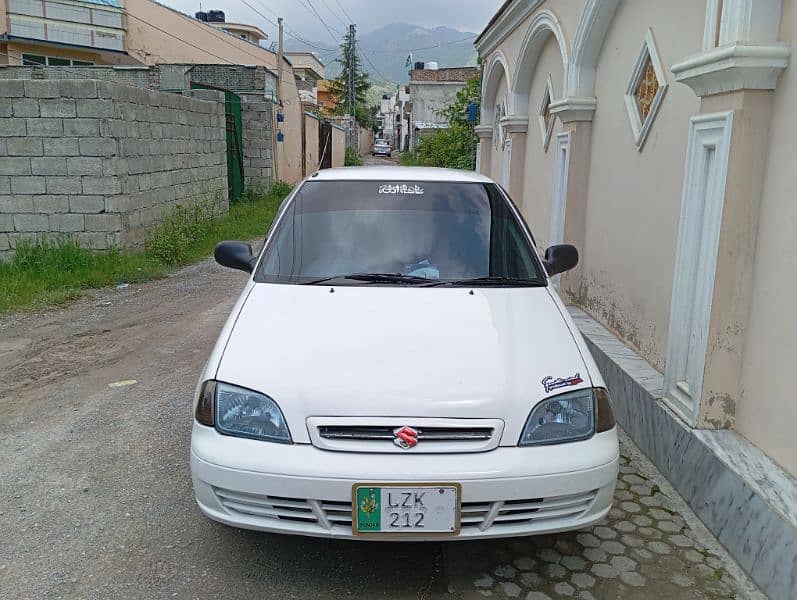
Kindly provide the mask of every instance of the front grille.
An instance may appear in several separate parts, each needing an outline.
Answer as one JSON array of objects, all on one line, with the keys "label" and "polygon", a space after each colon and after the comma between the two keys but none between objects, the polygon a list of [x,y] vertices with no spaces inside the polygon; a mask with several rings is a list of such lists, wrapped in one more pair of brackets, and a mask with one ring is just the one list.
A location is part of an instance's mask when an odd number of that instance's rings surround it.
[{"label": "front grille", "polygon": [[[536,523],[549,520],[573,518],[583,514],[591,505],[598,491],[594,490],[579,494],[530,499],[476,502],[461,502],[461,531],[483,532],[520,526],[532,526]],[[230,491],[222,488],[214,488],[215,493],[222,505],[230,512],[262,518],[303,524],[329,531],[343,527],[347,533],[352,530],[352,501],[339,501],[293,498]]]},{"label": "front grille", "polygon": [[[477,441],[490,440],[494,432],[493,428],[484,427],[467,429],[463,428],[441,427],[419,427],[414,429],[418,433],[417,438],[419,442],[428,441],[463,441],[473,440]],[[345,426],[322,426],[318,428],[320,437],[327,439],[367,440],[388,440],[392,441],[395,437],[394,431],[396,428],[388,426],[375,427]]]},{"label": "front grille", "polygon": [[[311,417],[306,420],[312,444],[322,449],[346,452],[408,453],[465,453],[490,451],[499,445],[504,423],[500,419],[422,418],[348,417]],[[409,446],[396,444],[398,437],[395,432],[408,427],[415,431],[417,443]]]},{"label": "front grille", "polygon": [[527,525],[545,520],[575,517],[586,511],[592,503],[598,490],[588,492],[573,495],[526,499],[473,503],[463,502],[461,509],[461,525],[463,529],[471,527],[485,531],[490,528],[508,525]]},{"label": "front grille", "polygon": [[325,529],[332,529],[336,524],[351,529],[352,515],[350,501],[336,501],[292,498],[236,492],[220,488],[214,488],[215,493],[224,507],[231,512],[277,520],[318,525]]}]

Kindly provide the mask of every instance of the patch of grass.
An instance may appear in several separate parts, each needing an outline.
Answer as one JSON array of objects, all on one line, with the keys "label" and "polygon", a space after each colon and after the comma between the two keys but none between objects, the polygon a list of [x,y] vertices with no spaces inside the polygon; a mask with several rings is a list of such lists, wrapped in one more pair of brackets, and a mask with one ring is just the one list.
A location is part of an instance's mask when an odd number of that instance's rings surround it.
[{"label": "patch of grass", "polygon": [[363,162],[355,150],[347,146],[345,151],[344,166],[362,166]]},{"label": "patch of grass", "polygon": [[197,261],[209,256],[218,241],[229,239],[248,240],[264,236],[282,200],[290,191],[290,186],[278,181],[265,196],[249,191],[233,204],[226,215],[201,207],[177,207],[149,232],[144,251],[127,250],[112,248],[106,252],[94,252],[81,248],[74,239],[66,237],[19,244],[12,260],[0,263],[0,312],[62,303],[78,297],[84,289],[104,287],[122,282],[135,283],[164,276],[175,267]]},{"label": "patch of grass", "polygon": [[415,151],[408,151],[401,154],[399,162],[401,166],[421,166],[421,162]]}]

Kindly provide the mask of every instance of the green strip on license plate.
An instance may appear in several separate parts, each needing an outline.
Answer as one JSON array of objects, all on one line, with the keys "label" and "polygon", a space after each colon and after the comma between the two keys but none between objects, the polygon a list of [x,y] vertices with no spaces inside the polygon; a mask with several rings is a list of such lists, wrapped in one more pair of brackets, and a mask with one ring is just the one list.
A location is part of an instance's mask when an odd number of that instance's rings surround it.
[{"label": "green strip on license plate", "polygon": [[381,531],[381,488],[374,488],[360,487],[356,489],[357,509],[357,527],[358,531],[366,532],[369,531],[377,532]]}]

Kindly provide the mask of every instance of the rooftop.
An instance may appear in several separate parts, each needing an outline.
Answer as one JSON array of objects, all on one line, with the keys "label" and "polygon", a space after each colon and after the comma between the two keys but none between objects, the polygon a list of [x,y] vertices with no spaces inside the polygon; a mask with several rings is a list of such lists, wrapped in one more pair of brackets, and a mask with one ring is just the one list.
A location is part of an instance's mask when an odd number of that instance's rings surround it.
[{"label": "rooftop", "polygon": [[456,67],[452,68],[428,69],[413,69],[410,73],[410,82],[465,82],[477,76],[479,72],[478,68],[474,67]]},{"label": "rooftop", "polygon": [[240,31],[248,33],[262,40],[268,40],[268,35],[259,28],[255,26],[247,24],[231,22],[203,22],[203,24],[219,29],[223,29],[235,31]]},{"label": "rooftop", "polygon": [[492,183],[491,179],[478,173],[471,171],[426,167],[376,166],[367,166],[363,167],[348,167],[325,169],[319,171],[310,177],[310,181],[372,181],[395,182],[424,182],[481,183]]}]

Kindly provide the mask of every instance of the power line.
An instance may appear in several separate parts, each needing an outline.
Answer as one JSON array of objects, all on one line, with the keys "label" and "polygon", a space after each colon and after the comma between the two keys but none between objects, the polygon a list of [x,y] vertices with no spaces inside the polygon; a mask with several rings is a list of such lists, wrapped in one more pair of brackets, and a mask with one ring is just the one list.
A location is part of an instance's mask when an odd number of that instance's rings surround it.
[{"label": "power line", "polygon": [[440,43],[430,46],[415,48],[404,49],[388,50],[367,49],[370,53],[389,54],[394,54],[399,51],[404,52],[412,52],[433,49],[445,46],[461,43],[475,39],[476,35],[469,35],[471,36],[457,40]]},{"label": "power line", "polygon": [[317,19],[320,24],[324,27],[329,34],[333,41],[338,42],[341,35],[341,32],[335,30],[329,26],[312,3],[311,0],[300,0],[301,5],[308,9]]},{"label": "power line", "polygon": [[[293,30],[285,26],[285,34],[306,45],[317,50],[330,51],[334,49],[321,46],[307,40],[300,36]],[[241,2],[262,18],[273,26],[278,27],[277,23],[264,14],[259,10],[253,6],[246,0],[241,0]],[[265,6],[258,0],[258,4],[262,6],[267,10]]]},{"label": "power line", "polygon": [[335,0],[336,4],[339,6],[342,11],[344,15],[349,21],[349,22],[354,23],[355,19],[351,17],[351,15],[347,12],[345,8],[340,1],[341,0]]},{"label": "power line", "polygon": [[392,84],[395,83],[389,80],[379,71],[375,65],[363,50],[359,47],[360,55],[370,64],[378,78],[379,78],[385,83]]},{"label": "power line", "polygon": [[332,15],[346,28],[347,24],[329,5],[326,0],[320,0],[323,4]]}]

